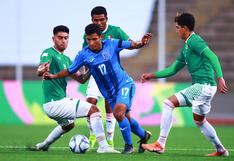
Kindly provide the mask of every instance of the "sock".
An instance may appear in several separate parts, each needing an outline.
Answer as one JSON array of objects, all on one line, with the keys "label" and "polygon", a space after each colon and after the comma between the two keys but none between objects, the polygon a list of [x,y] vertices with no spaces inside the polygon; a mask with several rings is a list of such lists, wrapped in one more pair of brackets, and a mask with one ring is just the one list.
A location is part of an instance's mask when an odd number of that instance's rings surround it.
[{"label": "sock", "polygon": [[89,129],[90,135],[94,135],[93,132],[92,128],[91,127],[90,118],[87,118],[87,125]]},{"label": "sock", "polygon": [[43,143],[46,145],[49,145],[56,141],[56,140],[62,136],[65,132],[59,124],[57,127],[53,129],[46,139],[45,139]]},{"label": "sock", "polygon": [[141,139],[145,137],[145,131],[139,124],[135,119],[131,118],[130,121],[131,131],[136,135],[140,137]]},{"label": "sock", "polygon": [[211,124],[210,124],[205,118],[203,122],[195,122],[200,129],[201,131],[210,142],[214,145],[217,150],[217,151],[221,151],[221,152],[225,150],[224,146],[221,143],[221,142],[218,137],[215,130]]},{"label": "sock", "polygon": [[90,121],[91,127],[93,130],[94,135],[96,136],[97,142],[98,142],[100,147],[108,146],[108,144],[105,138],[104,128],[103,127],[102,120],[100,112],[96,112],[90,115]]},{"label": "sock", "polygon": [[107,136],[107,140],[113,140],[114,136],[114,132],[115,128],[116,120],[113,114],[114,113],[106,113],[106,124]]},{"label": "sock", "polygon": [[125,142],[125,144],[132,145],[131,130],[130,124],[127,118],[125,116],[123,120],[119,122],[119,127],[120,129]]},{"label": "sock", "polygon": [[172,124],[172,114],[174,107],[174,105],[170,102],[172,101],[167,100],[165,101],[164,102],[162,112],[160,128],[160,135],[157,141],[158,141],[161,146],[164,147],[165,147],[166,142],[168,134],[169,134]]}]

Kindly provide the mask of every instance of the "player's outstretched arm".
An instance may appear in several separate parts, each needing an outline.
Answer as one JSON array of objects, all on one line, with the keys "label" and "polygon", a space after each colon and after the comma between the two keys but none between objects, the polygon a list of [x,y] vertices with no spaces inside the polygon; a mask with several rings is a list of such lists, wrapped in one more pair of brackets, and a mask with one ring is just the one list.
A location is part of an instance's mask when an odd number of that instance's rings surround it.
[{"label": "player's outstretched arm", "polygon": [[52,74],[48,72],[45,72],[43,75],[43,79],[47,80],[59,78],[63,78],[69,76],[70,74],[67,69],[65,69],[55,74]]},{"label": "player's outstretched arm", "polygon": [[156,79],[156,77],[154,73],[144,73],[143,75],[142,73],[141,80],[142,84],[143,83],[152,79]]},{"label": "player's outstretched arm", "polygon": [[79,71],[76,73],[71,75],[72,78],[80,83],[84,84],[90,77],[91,75],[89,69],[84,72],[86,73],[83,73]]},{"label": "player's outstretched arm", "polygon": [[45,72],[49,72],[50,63],[48,62],[44,63],[43,63],[38,66],[37,73],[38,76],[42,76]]},{"label": "player's outstretched arm", "polygon": [[128,49],[136,49],[140,48],[149,43],[152,37],[152,34],[151,33],[147,33],[142,37],[141,41],[132,41],[131,47]]}]

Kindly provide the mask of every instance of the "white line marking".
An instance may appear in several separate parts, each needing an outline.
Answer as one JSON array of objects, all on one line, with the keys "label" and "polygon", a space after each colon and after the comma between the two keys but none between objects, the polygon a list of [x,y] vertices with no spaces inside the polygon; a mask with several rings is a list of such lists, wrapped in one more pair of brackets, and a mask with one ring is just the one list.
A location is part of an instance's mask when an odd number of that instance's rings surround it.
[{"label": "white line marking", "polygon": [[[190,148],[169,148],[165,150],[170,151],[212,151],[215,149],[201,148],[192,148],[194,149]],[[5,149],[3,148],[8,149],[24,149],[28,146],[1,146],[0,144],[0,149]],[[50,147],[50,149],[59,149],[63,150],[65,149],[69,149],[68,145],[67,147]],[[234,151],[234,148],[229,148],[226,150],[230,151]],[[114,148],[117,150],[123,150],[123,148]],[[92,148],[94,149],[90,149],[93,150],[97,150],[97,148]]]}]

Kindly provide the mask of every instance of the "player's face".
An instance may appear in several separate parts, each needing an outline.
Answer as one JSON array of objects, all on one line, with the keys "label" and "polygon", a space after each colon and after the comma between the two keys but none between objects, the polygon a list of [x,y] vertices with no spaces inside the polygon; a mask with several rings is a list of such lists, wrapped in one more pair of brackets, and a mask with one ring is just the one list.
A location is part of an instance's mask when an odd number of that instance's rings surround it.
[{"label": "player's face", "polygon": [[53,36],[53,40],[55,49],[61,52],[63,52],[67,47],[68,46],[69,34],[65,32],[58,32],[57,34]]},{"label": "player's face", "polygon": [[103,32],[106,28],[107,24],[107,17],[103,14],[96,14],[98,15],[93,15],[92,17],[92,21],[94,24],[98,24]]},{"label": "player's face", "polygon": [[185,40],[186,38],[186,31],[185,26],[183,27],[179,25],[178,24],[177,22],[175,28],[176,26],[176,32],[180,37],[181,39]]},{"label": "player's face", "polygon": [[101,36],[100,36],[95,33],[96,34],[91,34],[86,36],[86,40],[88,44],[90,49],[94,51],[98,51],[101,50],[102,47]]}]

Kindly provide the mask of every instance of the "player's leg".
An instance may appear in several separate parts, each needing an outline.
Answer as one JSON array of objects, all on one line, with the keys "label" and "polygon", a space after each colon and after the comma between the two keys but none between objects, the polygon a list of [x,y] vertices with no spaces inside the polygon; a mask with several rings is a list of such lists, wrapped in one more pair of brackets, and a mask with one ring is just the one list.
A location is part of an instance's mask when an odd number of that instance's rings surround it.
[{"label": "player's leg", "polygon": [[[86,93],[87,97],[86,101],[94,105],[96,105],[99,99],[99,97],[103,97],[102,96],[98,88],[94,78],[91,76],[89,80],[89,81]],[[90,148],[93,148],[94,147],[96,142],[96,138],[91,127],[90,121],[88,116],[87,118],[87,124],[90,132],[89,139],[90,144]]]},{"label": "player's leg", "polygon": [[[93,129],[91,128],[90,119],[91,118],[87,117],[87,123],[89,130],[90,134],[89,132],[89,136],[90,148],[93,148],[96,142],[96,138],[93,132]],[[98,100],[96,98],[88,97],[87,100],[87,102],[92,103],[90,104],[96,105]]]},{"label": "player's leg", "polygon": [[206,120],[205,116],[199,115],[195,113],[193,113],[193,117],[196,124],[200,129],[204,136],[215,146],[216,150],[216,152],[207,155],[210,156],[227,156],[229,155],[227,150],[224,147],[218,137],[215,130],[211,124]]},{"label": "player's leg", "polygon": [[211,101],[216,92],[216,89],[218,89],[214,86],[206,85],[202,85],[202,92],[196,97],[195,98],[192,104],[193,115],[194,121],[196,124],[200,129],[204,136],[213,144],[216,149],[216,152],[210,154],[207,156],[228,156],[228,152],[224,147],[218,137],[215,130],[211,124],[207,121],[205,117],[208,112],[210,111],[211,107]]},{"label": "player's leg", "polygon": [[127,108],[125,104],[121,103],[116,103],[118,104],[115,104],[114,108],[114,112],[113,112],[116,119],[119,125],[120,130],[122,134],[123,140],[124,138],[125,145],[124,149],[122,153],[124,154],[128,153],[132,153],[134,151],[132,141],[131,134],[131,130],[130,123],[129,121],[125,115],[126,110]]},{"label": "player's leg", "polygon": [[135,119],[130,116],[130,111],[126,113],[126,117],[127,117],[130,123],[131,128],[131,132],[132,132],[140,138],[139,142],[138,142],[139,144],[138,153],[142,153],[146,150],[142,148],[142,144],[147,144],[147,143],[151,136],[152,135],[151,132],[144,130]]},{"label": "player's leg", "polygon": [[107,136],[107,140],[108,144],[112,146],[113,148],[114,146],[114,132],[115,128],[116,120],[114,116],[110,106],[108,102],[108,101],[105,100],[106,117],[106,124]]},{"label": "player's leg", "polygon": [[118,153],[120,152],[115,150],[110,146],[109,146],[106,140],[105,136],[104,127],[103,129],[102,119],[100,111],[97,106],[84,101],[79,101],[76,106],[77,108],[76,107],[75,117],[78,118],[86,116],[90,118],[90,124],[94,134],[96,137],[98,144],[99,142],[99,147],[97,151],[99,153]]},{"label": "player's leg", "polygon": [[63,124],[60,124],[51,131],[51,132],[43,142],[36,144],[36,148],[37,150],[48,151],[49,148],[51,144],[55,142],[57,140],[64,134],[68,132],[72,129],[73,129],[75,125],[73,120],[66,120],[68,121],[61,123]]}]

